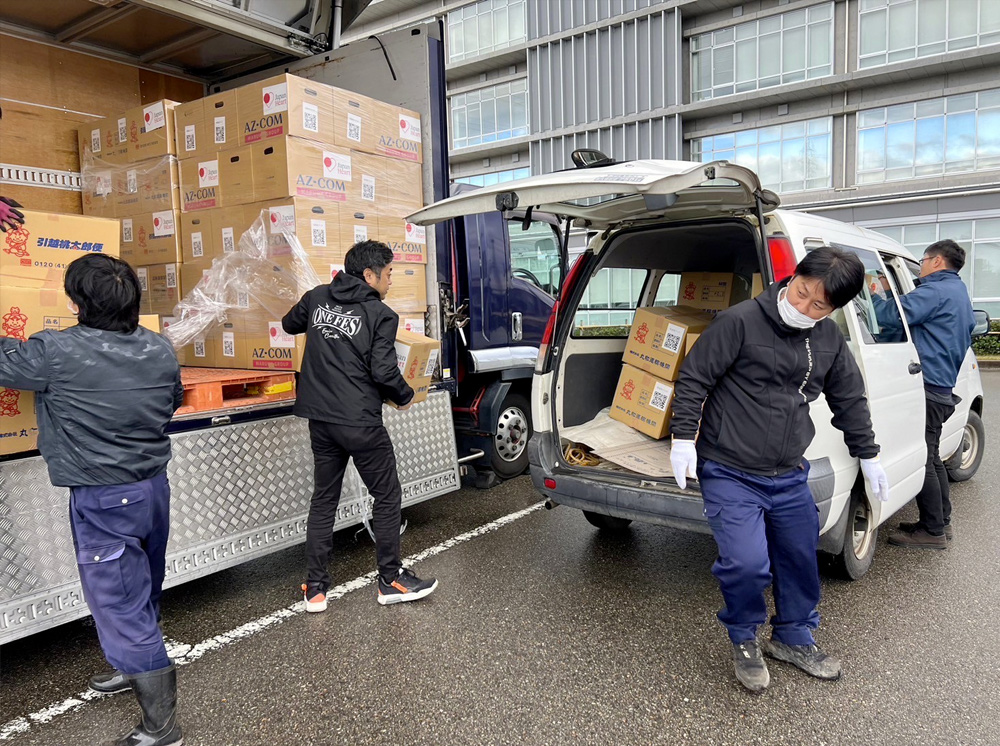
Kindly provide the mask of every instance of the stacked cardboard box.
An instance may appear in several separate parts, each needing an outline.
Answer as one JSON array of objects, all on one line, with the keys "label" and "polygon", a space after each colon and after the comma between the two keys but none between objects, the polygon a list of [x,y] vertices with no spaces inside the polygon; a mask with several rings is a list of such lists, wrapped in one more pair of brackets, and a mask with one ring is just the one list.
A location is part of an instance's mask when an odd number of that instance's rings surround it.
[{"label": "stacked cardboard box", "polygon": [[[75,259],[88,253],[104,253],[114,256],[119,255],[119,228],[115,221],[98,218],[26,211],[24,226],[0,235],[0,336],[26,340],[34,333],[47,329],[59,330],[76,325],[76,318],[68,309],[69,300],[62,289],[65,267]],[[33,450],[37,442],[34,394],[0,387],[0,455]]]},{"label": "stacked cardboard box", "polygon": [[143,312],[147,314],[170,314],[183,293],[178,265],[181,259],[179,167],[175,149],[176,139],[174,131],[176,103],[167,99],[131,109],[120,116],[107,118],[79,130],[84,214],[119,219],[121,238],[121,257],[136,268],[143,286]]},{"label": "stacked cardboard box", "polygon": [[[180,157],[181,247],[180,287],[189,292],[212,266],[212,262],[238,250],[241,235],[261,216],[268,232],[268,256],[277,271],[289,272],[292,250],[283,236],[294,233],[321,281],[326,281],[343,268],[345,252],[356,242],[367,239],[383,240],[393,248],[396,260],[388,303],[402,315],[401,327],[422,331],[426,304],[426,237],[423,229],[407,224],[404,217],[422,207],[420,121],[415,113],[292,75],[280,75],[240,88],[176,107],[175,148]],[[298,367],[302,342],[283,338],[278,321],[253,306],[238,313],[240,319],[182,351],[186,364],[224,367],[271,368],[274,360]]]},{"label": "stacked cardboard box", "polygon": [[690,307],[675,306],[671,307],[651,307],[637,309],[623,358],[624,363],[609,416],[653,438],[659,439],[665,437],[669,430],[674,388],[683,360],[699,336],[715,318],[710,312]]}]

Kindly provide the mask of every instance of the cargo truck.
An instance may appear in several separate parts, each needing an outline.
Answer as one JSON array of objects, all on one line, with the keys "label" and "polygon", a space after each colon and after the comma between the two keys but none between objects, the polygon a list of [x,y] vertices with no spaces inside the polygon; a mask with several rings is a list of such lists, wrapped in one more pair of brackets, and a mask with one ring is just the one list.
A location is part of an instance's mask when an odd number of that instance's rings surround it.
[{"label": "cargo truck", "polygon": [[[44,160],[68,150],[68,137],[49,145],[50,129],[32,124],[34,116],[57,117],[74,130],[108,111],[78,103],[76,81],[86,65],[113,64],[94,73],[93,97],[103,96],[114,77],[137,77],[144,102],[164,98],[190,99],[229,90],[285,72],[376,98],[418,113],[422,123],[424,201],[432,202],[470,187],[449,185],[444,55],[440,25],[428,24],[334,49],[317,31],[327,21],[335,37],[368,3],[312,2],[313,15],[285,24],[230,4],[160,0],[102,3],[75,0],[61,4],[59,15],[24,5],[17,17],[0,15],[5,90],[17,82],[20,100],[31,101],[35,90],[51,94],[45,104],[8,106],[0,123],[0,192],[34,208],[56,212],[79,212],[80,177],[71,167],[55,168]],[[425,331],[442,342],[440,374],[427,400],[405,413],[386,408],[385,421],[396,446],[404,507],[456,490],[466,463],[483,486],[527,469],[527,443],[531,433],[530,386],[538,348],[566,267],[566,242],[554,217],[498,211],[444,223],[427,232],[427,298]],[[165,586],[169,587],[303,542],[313,478],[306,423],[292,416],[287,400],[177,416],[171,428],[174,455],[169,471],[173,492],[173,514]],[[86,615],[69,531],[67,490],[51,486],[38,453],[0,456],[0,644]],[[347,477],[338,515],[338,528],[360,524],[370,515],[370,499],[353,468]],[[129,32],[138,22],[149,32],[142,39]],[[47,74],[30,76],[48,64]]]}]

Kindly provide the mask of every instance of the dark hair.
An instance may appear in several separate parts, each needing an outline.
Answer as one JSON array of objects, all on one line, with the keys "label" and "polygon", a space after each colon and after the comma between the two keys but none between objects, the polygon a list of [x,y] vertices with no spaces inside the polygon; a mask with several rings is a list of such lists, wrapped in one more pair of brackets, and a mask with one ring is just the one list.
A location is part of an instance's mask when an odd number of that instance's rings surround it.
[{"label": "dark hair", "polygon": [[123,260],[104,254],[88,254],[73,261],[67,268],[64,282],[66,293],[79,308],[79,323],[89,327],[110,331],[132,333],[138,326],[141,292],[140,282],[133,268]]},{"label": "dark hair", "polygon": [[958,244],[954,240],[948,239],[943,239],[932,244],[925,249],[924,256],[939,256],[943,257],[949,269],[956,271],[960,271],[964,266],[966,261],[966,251]]},{"label": "dark hair", "polygon": [[842,308],[861,292],[864,283],[865,273],[864,265],[858,256],[850,252],[827,246],[823,246],[808,252],[796,267],[795,275],[819,280],[822,284],[828,301],[835,308]]},{"label": "dark hair", "polygon": [[364,280],[364,271],[369,268],[379,277],[384,268],[392,263],[394,257],[393,252],[385,243],[373,240],[366,240],[355,243],[345,256],[345,270],[348,274]]}]

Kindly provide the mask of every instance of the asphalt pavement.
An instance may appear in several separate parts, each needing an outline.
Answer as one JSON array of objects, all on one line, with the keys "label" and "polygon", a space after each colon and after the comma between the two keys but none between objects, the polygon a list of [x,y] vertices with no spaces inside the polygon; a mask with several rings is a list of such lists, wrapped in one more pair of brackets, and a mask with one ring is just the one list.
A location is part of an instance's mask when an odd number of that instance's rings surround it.
[{"label": "asphalt pavement", "polygon": [[[619,538],[600,533],[572,508],[543,509],[527,477],[488,491],[464,490],[408,509],[403,548],[418,574],[440,578],[440,590],[422,602],[380,608],[370,578],[375,559],[371,541],[348,530],[337,535],[333,580],[342,592],[323,615],[296,611],[305,557],[301,546],[166,591],[163,602],[163,630],[183,666],[179,669],[180,715],[188,746],[279,744],[868,744],[996,746],[1000,743],[1000,674],[994,623],[1000,603],[1000,461],[991,455],[1000,425],[1000,371],[985,371],[988,455],[974,480],[953,486],[955,540],[946,552],[924,552],[888,547],[882,530],[872,571],[858,583],[824,578],[819,643],[844,661],[844,677],[834,683],[817,681],[784,664],[771,662],[772,685],[763,695],[749,695],[733,678],[727,636],[713,615],[722,602],[710,569],[716,550],[711,537],[636,523]],[[0,735],[14,744],[97,744],[130,728],[138,711],[130,694],[79,700],[88,675],[104,666],[93,625],[81,620],[0,648]],[[904,521],[916,516],[912,503],[898,515]]]}]

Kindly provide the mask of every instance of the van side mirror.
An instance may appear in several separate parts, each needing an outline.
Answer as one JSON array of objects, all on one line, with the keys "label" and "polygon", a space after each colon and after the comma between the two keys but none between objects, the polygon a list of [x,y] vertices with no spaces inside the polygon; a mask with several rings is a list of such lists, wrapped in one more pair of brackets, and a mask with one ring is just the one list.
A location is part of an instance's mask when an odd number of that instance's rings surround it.
[{"label": "van side mirror", "polygon": [[975,339],[983,336],[990,331],[991,319],[986,311],[978,310],[974,310],[975,325],[972,334],[972,338]]}]

